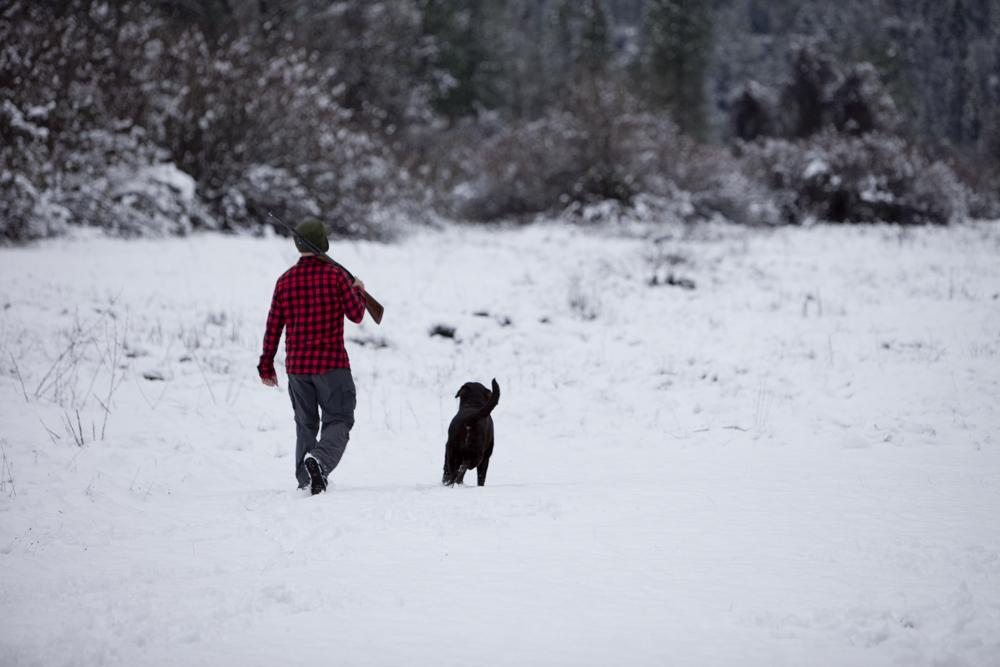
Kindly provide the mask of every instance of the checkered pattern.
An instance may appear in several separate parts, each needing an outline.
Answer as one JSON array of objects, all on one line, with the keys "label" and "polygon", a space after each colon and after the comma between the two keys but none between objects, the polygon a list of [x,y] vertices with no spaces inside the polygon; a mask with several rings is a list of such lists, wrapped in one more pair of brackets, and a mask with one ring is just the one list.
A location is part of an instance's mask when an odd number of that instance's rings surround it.
[{"label": "checkered pattern", "polygon": [[304,256],[277,280],[269,313],[258,370],[261,378],[276,378],[274,359],[283,328],[285,330],[286,370],[288,374],[320,374],[336,368],[350,368],[350,363],[344,344],[344,316],[356,323],[361,323],[365,309],[361,290],[353,288],[345,273],[315,256]]}]

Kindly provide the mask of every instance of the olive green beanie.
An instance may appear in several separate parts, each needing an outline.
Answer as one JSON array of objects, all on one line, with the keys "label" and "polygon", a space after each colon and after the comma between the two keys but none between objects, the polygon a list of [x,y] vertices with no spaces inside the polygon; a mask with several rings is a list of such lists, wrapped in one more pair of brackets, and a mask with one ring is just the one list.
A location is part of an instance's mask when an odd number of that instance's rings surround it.
[{"label": "olive green beanie", "polygon": [[[314,219],[310,219],[301,223],[296,227],[296,231],[320,250],[325,253],[329,248],[329,244],[325,228],[321,221]],[[301,252],[314,252],[307,247],[296,238],[295,242],[297,249]]]}]

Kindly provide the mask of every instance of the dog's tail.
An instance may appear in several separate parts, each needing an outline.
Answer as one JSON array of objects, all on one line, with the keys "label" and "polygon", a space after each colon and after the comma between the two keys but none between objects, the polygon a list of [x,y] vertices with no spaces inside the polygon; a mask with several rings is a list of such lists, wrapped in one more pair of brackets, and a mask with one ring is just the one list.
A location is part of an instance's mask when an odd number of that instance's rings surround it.
[{"label": "dog's tail", "polygon": [[493,410],[498,404],[500,396],[500,389],[495,377],[492,381],[492,390],[491,397],[487,404],[482,407],[475,415],[472,419],[472,423],[485,418],[490,415]]}]

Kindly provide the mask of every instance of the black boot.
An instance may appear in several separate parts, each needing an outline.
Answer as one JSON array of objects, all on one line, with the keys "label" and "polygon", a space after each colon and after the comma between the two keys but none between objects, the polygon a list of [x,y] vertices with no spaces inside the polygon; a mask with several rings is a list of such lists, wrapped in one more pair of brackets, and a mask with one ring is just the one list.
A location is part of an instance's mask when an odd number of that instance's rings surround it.
[{"label": "black boot", "polygon": [[311,494],[316,495],[325,491],[327,487],[327,483],[322,474],[322,471],[318,462],[313,456],[306,456],[304,463],[311,480]]}]

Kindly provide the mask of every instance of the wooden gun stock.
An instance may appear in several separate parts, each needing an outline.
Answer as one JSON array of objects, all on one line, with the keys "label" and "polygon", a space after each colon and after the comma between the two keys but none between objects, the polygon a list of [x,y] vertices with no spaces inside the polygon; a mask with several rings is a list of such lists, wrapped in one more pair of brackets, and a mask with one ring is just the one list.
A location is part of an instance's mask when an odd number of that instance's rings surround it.
[{"label": "wooden gun stock", "polygon": [[364,295],[365,308],[377,325],[380,324],[384,313],[384,307],[370,294],[366,291]]}]

